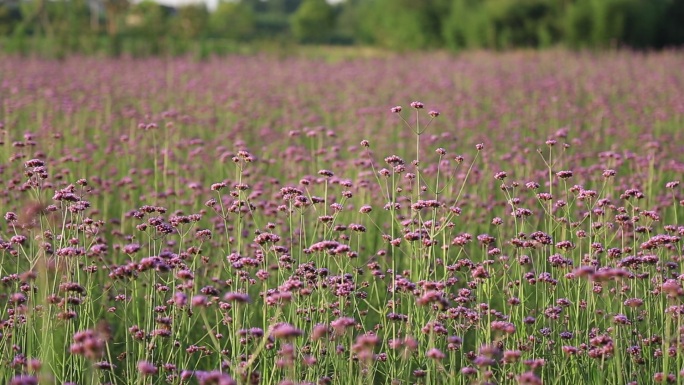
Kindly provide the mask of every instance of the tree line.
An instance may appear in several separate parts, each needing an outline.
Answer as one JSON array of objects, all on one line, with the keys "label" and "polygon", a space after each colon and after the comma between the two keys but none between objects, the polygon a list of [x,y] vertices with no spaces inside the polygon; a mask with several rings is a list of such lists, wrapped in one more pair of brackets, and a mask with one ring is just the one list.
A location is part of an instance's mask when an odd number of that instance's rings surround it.
[{"label": "tree line", "polygon": [[221,0],[211,10],[201,3],[170,7],[148,0],[137,2],[121,0],[0,0],[0,50],[17,52],[48,51],[58,53],[83,53],[180,54],[199,49],[203,54],[226,53],[245,47],[263,44],[283,45],[306,44],[358,45],[375,46],[394,50],[445,49],[457,51],[467,49],[505,49],[521,47],[542,48],[561,45],[573,48],[599,48],[623,46],[639,49],[672,47],[684,44],[684,0],[348,0],[332,3],[322,0]]}]

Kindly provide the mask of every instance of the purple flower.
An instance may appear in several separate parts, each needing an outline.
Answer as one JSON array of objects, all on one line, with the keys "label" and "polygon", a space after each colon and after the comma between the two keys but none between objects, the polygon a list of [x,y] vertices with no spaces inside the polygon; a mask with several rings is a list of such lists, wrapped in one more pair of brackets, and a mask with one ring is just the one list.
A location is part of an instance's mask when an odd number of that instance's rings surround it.
[{"label": "purple flower", "polygon": [[517,362],[520,358],[522,354],[521,351],[517,350],[508,350],[503,352],[503,360],[507,363],[512,363]]},{"label": "purple flower", "polygon": [[233,292],[229,292],[224,295],[223,300],[229,302],[234,302],[243,304],[245,303],[249,303],[252,301],[251,300],[248,294],[242,293]]},{"label": "purple flower", "polygon": [[355,321],[353,318],[347,317],[341,317],[331,322],[330,325],[334,328],[336,333],[339,334],[343,334],[345,329],[351,327],[355,325]]},{"label": "purple flower", "polygon": [[602,174],[604,178],[610,178],[615,176],[616,175],[616,171],[612,169],[605,169]]},{"label": "purple flower", "polygon": [[446,356],[443,352],[436,348],[430,348],[426,353],[426,357],[436,360],[441,360],[445,358]]},{"label": "purple flower", "polygon": [[270,334],[277,339],[290,339],[298,337],[304,333],[302,331],[287,323],[281,323],[276,325],[275,326]]},{"label": "purple flower", "polygon": [[521,385],[542,385],[543,383],[541,379],[533,372],[526,372],[518,376],[518,383]]},{"label": "purple flower", "polygon": [[35,376],[25,375],[19,375],[14,377],[10,380],[9,385],[38,385],[38,380]]},{"label": "purple flower", "polygon": [[231,377],[227,374],[223,373],[219,371],[212,371],[208,372],[198,371],[194,373],[199,385],[237,385],[237,382]]},{"label": "purple flower", "polygon": [[157,367],[156,367],[152,364],[146,361],[139,361],[137,367],[139,372],[144,376],[152,375],[157,373]]},{"label": "purple flower", "polygon": [[468,366],[461,368],[460,372],[462,373],[460,374],[467,376],[471,376],[476,375],[478,371],[477,370],[476,368]]},{"label": "purple flower", "polygon": [[624,305],[630,307],[635,308],[643,305],[644,301],[642,299],[636,298],[631,298],[624,301]]},{"label": "purple flower", "polygon": [[128,244],[123,247],[124,254],[125,253],[130,255],[135,253],[141,249],[141,247],[139,244],[135,243],[131,244]]},{"label": "purple flower", "polygon": [[206,307],[208,304],[208,300],[206,296],[202,295],[196,295],[192,297],[191,302],[192,306],[195,307]]},{"label": "purple flower", "polygon": [[318,324],[314,326],[312,330],[311,337],[314,341],[322,338],[327,335],[328,335],[329,331],[329,329],[326,325],[320,324]]},{"label": "purple flower", "polygon": [[101,361],[93,364],[93,367],[100,370],[112,370],[116,368],[116,365],[106,361]]}]

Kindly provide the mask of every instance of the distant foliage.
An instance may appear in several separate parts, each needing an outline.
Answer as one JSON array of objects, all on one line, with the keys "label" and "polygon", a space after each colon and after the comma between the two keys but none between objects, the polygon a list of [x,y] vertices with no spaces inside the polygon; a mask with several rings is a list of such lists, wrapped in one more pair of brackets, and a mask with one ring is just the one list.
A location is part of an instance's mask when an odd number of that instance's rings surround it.
[{"label": "distant foliage", "polygon": [[292,31],[294,36],[299,42],[308,43],[324,43],[328,42],[334,30],[335,16],[333,8],[326,0],[304,0],[292,17],[291,21]]},{"label": "distant foliage", "polygon": [[220,1],[216,10],[210,15],[210,31],[212,36],[219,37],[223,37],[236,40],[245,40],[252,36],[255,30],[255,25],[254,12],[248,5],[238,2]]},{"label": "distant foliage", "polygon": [[488,45],[498,48],[504,48],[525,46],[530,47],[542,47],[550,45],[558,41],[561,33],[558,22],[559,7],[555,6],[551,2],[543,0],[526,0],[522,1],[510,0],[489,1],[487,12],[493,33],[493,38]]},{"label": "distant foliage", "polygon": [[205,37],[207,32],[206,26],[209,20],[210,15],[206,7],[201,4],[189,4],[178,9],[176,17],[172,19],[172,30],[176,36],[185,39],[195,39]]},{"label": "distant foliage", "polygon": [[394,50],[448,49],[452,51],[483,49],[541,48],[563,46],[575,49],[601,49],[619,47],[645,49],[674,47],[684,44],[684,0],[344,0],[336,2],[325,0],[221,0],[213,10],[201,3],[172,7],[161,5],[151,0],[136,2],[128,0],[35,0],[0,2],[0,50],[28,53],[95,53],[103,50],[114,55],[182,54],[194,50],[203,51],[202,55],[229,52],[228,47],[245,43],[289,47],[295,44],[369,45]]}]

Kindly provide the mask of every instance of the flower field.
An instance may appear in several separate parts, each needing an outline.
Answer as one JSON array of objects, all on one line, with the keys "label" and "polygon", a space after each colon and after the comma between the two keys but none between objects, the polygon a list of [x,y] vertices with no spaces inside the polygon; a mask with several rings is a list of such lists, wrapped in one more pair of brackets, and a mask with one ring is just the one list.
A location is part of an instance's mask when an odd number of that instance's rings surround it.
[{"label": "flower field", "polygon": [[254,55],[204,60],[71,58],[59,61],[4,56],[0,63],[0,384],[49,384],[202,384],[647,384],[684,382],[684,206],[684,53],[680,51],[583,53],[552,52],[470,53],[455,57],[434,53],[338,60]]}]

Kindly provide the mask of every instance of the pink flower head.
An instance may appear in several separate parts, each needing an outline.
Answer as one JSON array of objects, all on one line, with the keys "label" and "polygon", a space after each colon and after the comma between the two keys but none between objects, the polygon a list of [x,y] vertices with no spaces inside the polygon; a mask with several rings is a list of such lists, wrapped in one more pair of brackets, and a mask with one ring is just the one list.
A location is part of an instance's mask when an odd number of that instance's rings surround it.
[{"label": "pink flower head", "polygon": [[224,295],[223,299],[228,302],[245,303],[249,303],[252,301],[251,300],[248,294],[235,292],[229,292]]},{"label": "pink flower head", "polygon": [[273,329],[271,334],[274,338],[279,339],[290,339],[301,336],[303,334],[302,331],[296,328],[290,324],[282,323],[277,325]]},{"label": "pink flower head", "polygon": [[433,348],[429,350],[428,350],[426,354],[427,357],[436,360],[441,360],[445,358],[445,354],[438,349],[437,348]]},{"label": "pink flower head", "polygon": [[146,361],[142,361],[138,362],[138,370],[141,374],[145,376],[154,374],[157,372],[157,368],[152,364]]}]

